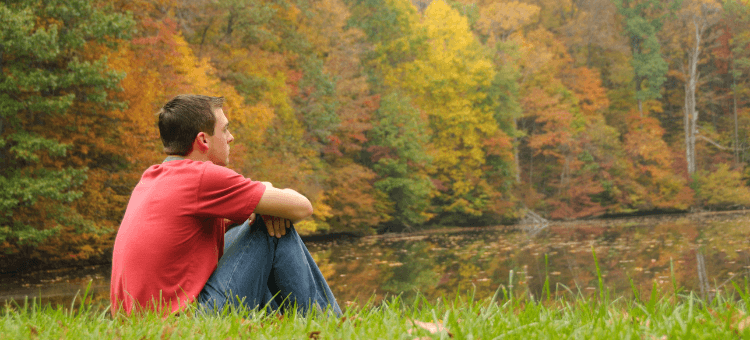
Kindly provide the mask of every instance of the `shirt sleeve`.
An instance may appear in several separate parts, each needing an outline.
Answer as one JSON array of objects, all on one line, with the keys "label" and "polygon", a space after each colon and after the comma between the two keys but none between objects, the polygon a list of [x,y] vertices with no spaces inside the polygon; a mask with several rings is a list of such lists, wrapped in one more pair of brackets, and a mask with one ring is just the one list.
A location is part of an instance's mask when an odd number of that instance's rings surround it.
[{"label": "shirt sleeve", "polygon": [[197,195],[196,216],[213,217],[222,217],[240,223],[245,221],[253,212],[264,193],[266,188],[264,184],[244,177],[233,170],[211,163],[207,163],[202,175]]}]

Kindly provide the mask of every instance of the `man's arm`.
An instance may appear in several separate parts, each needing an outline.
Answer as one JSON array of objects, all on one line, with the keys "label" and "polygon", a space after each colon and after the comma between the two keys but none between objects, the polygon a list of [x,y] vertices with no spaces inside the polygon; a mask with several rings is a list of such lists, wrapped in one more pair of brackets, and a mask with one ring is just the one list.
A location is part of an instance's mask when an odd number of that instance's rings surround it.
[{"label": "man's arm", "polygon": [[313,211],[312,205],[306,197],[291,189],[281,189],[275,188],[270,182],[262,182],[266,185],[266,189],[255,209],[255,214],[268,215],[287,219],[294,223],[312,215]]},{"label": "man's arm", "polygon": [[268,182],[262,182],[267,187],[264,193],[255,209],[255,213],[261,215],[267,228],[269,235],[279,238],[286,234],[286,228],[291,227],[291,223],[311,216],[313,211],[312,205],[306,197],[291,189],[278,189]]}]

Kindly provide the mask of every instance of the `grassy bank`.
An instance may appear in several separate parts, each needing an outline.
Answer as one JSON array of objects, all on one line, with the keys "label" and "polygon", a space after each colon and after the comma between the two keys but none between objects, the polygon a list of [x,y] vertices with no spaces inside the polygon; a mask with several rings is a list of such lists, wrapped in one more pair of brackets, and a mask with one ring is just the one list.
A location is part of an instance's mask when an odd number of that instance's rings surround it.
[{"label": "grassy bank", "polygon": [[0,339],[61,339],[115,338],[120,339],[244,338],[261,339],[418,339],[445,338],[468,339],[525,339],[548,338],[621,339],[711,339],[750,338],[750,319],[747,315],[747,305],[750,300],[748,286],[736,287],[736,296],[718,296],[707,302],[691,293],[665,296],[657,292],[644,299],[607,301],[606,296],[561,298],[534,301],[509,297],[501,292],[491,299],[474,300],[469,293],[447,300],[428,301],[420,297],[408,302],[398,298],[388,299],[381,303],[350,306],[342,318],[314,312],[307,315],[267,315],[261,312],[229,312],[222,315],[206,315],[189,313],[164,319],[154,313],[130,318],[110,316],[107,309],[84,298],[75,300],[70,306],[39,306],[30,301],[4,306],[0,323]]},{"label": "grassy bank", "polygon": [[110,314],[106,296],[93,296],[85,292],[66,305],[39,305],[34,299],[0,305],[0,339],[100,339],[179,339],[188,338],[211,339],[430,339],[553,339],[564,338],[587,339],[750,339],[750,316],[747,311],[750,300],[750,281],[729,282],[725,287],[705,287],[702,297],[678,287],[674,273],[668,291],[662,291],[657,281],[648,292],[641,292],[631,280],[631,297],[618,297],[608,289],[598,265],[596,254],[592,248],[598,284],[587,296],[580,288],[572,290],[559,284],[552,290],[547,276],[541,294],[534,296],[526,285],[514,285],[513,270],[506,285],[500,285],[492,298],[475,298],[472,291],[454,294],[449,298],[430,300],[418,294],[416,298],[395,297],[381,300],[374,297],[368,302],[345,305],[345,314],[339,317],[314,311],[306,315],[291,313],[284,316],[257,311],[235,310],[217,314],[209,314],[190,309],[179,316],[162,317],[154,312],[134,317]]}]

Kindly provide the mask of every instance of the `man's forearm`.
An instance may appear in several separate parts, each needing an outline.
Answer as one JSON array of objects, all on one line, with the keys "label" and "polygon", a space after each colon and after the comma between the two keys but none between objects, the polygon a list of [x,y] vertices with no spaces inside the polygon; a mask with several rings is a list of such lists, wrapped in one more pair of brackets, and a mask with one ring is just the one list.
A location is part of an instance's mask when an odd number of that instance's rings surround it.
[{"label": "man's forearm", "polygon": [[274,216],[284,218],[296,222],[312,215],[313,210],[312,205],[308,199],[303,195],[292,189],[281,189],[275,188],[270,182],[263,182],[266,186],[266,190],[256,208],[255,212],[260,214]]}]

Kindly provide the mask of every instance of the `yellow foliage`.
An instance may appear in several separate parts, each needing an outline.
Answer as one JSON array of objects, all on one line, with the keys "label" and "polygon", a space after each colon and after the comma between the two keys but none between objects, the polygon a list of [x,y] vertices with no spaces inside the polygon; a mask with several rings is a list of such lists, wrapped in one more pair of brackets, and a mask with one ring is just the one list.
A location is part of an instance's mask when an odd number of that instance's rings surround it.
[{"label": "yellow foliage", "polygon": [[220,56],[228,69],[246,76],[264,80],[263,92],[253,94],[258,98],[258,103],[265,103],[262,107],[272,111],[272,115],[266,116],[256,124],[255,121],[261,117],[252,117],[248,120],[254,131],[260,132],[265,131],[275,117],[291,124],[286,128],[292,128],[300,134],[302,128],[295,119],[290,97],[290,90],[288,85],[289,79],[288,75],[289,71],[286,65],[288,61],[286,57],[282,55],[254,48],[235,48],[225,56]]},{"label": "yellow foliage", "polygon": [[253,133],[246,133],[241,136],[244,143],[262,143],[263,135],[274,116],[274,110],[264,103],[247,106],[243,97],[230,85],[220,80],[215,69],[207,59],[198,60],[189,45],[181,35],[170,30],[169,23],[149,23],[158,29],[157,39],[147,38],[129,45],[123,45],[117,52],[110,56],[109,62],[111,67],[126,73],[126,77],[121,83],[123,91],[117,95],[129,104],[121,115],[129,122],[120,127],[125,144],[142,150],[144,145],[151,145],[147,148],[154,152],[130,152],[125,155],[140,168],[156,162],[161,155],[155,114],[167,99],[181,93],[192,93],[225,97],[224,111],[232,122],[233,130],[251,129]]},{"label": "yellow foliage", "polygon": [[263,134],[273,118],[273,112],[268,106],[261,104],[248,108],[244,103],[244,99],[233,87],[222,81],[216,76],[216,71],[207,59],[197,60],[188,44],[179,34],[174,37],[177,51],[181,57],[175,60],[175,72],[183,76],[184,85],[193,93],[225,97],[224,111],[231,120],[233,124],[247,127],[252,126],[252,134],[243,135],[244,142],[257,143],[263,141]]},{"label": "yellow foliage", "polygon": [[312,234],[319,230],[319,221],[311,219],[307,219],[302,221],[297,222],[294,226],[297,232],[301,235],[307,235]]},{"label": "yellow foliage", "polygon": [[[486,162],[485,141],[491,138],[507,138],[498,128],[497,123],[489,110],[475,105],[486,98],[486,93],[480,90],[488,87],[496,72],[492,61],[484,54],[483,49],[470,30],[467,19],[441,0],[436,0],[426,9],[420,27],[428,40],[428,50],[423,58],[401,64],[392,69],[385,69],[385,78],[389,84],[409,91],[414,103],[427,115],[431,131],[431,153],[433,157],[434,173],[432,177],[442,183],[439,197],[447,203],[448,210],[476,215],[481,213],[476,203],[491,195],[482,191],[489,188],[483,178],[483,167]],[[475,197],[469,201],[461,196]]]},{"label": "yellow foliage", "polygon": [[155,68],[151,67],[147,58],[139,58],[138,51],[131,45],[124,45],[108,58],[110,67],[126,74],[120,85],[124,90],[116,95],[128,104],[127,108],[122,111],[120,116],[126,119],[126,123],[119,126],[121,138],[126,147],[141,150],[141,152],[128,152],[122,153],[138,168],[143,168],[157,161],[161,154],[161,150],[155,116],[165,96],[162,78]]},{"label": "yellow foliage", "polygon": [[334,216],[331,212],[332,208],[325,203],[325,192],[321,192],[310,199],[313,203],[313,217],[299,222],[294,226],[300,234],[304,235],[313,233],[320,230],[326,230],[331,229],[326,220]]},{"label": "yellow foliage", "polygon": [[716,208],[726,208],[739,205],[744,206],[750,205],[750,189],[743,183],[741,172],[731,170],[728,164],[722,162],[715,171],[700,171],[696,177],[696,186],[697,184],[696,196],[704,206]]},{"label": "yellow foliage", "polygon": [[558,91],[559,79],[555,78],[563,68],[568,67],[573,61],[567,52],[567,48],[557,39],[553,33],[545,29],[538,29],[528,33],[525,38],[519,37],[513,39],[519,43],[521,55],[520,63],[520,67],[522,71],[522,87],[529,88],[537,87],[547,89],[548,95]]}]

